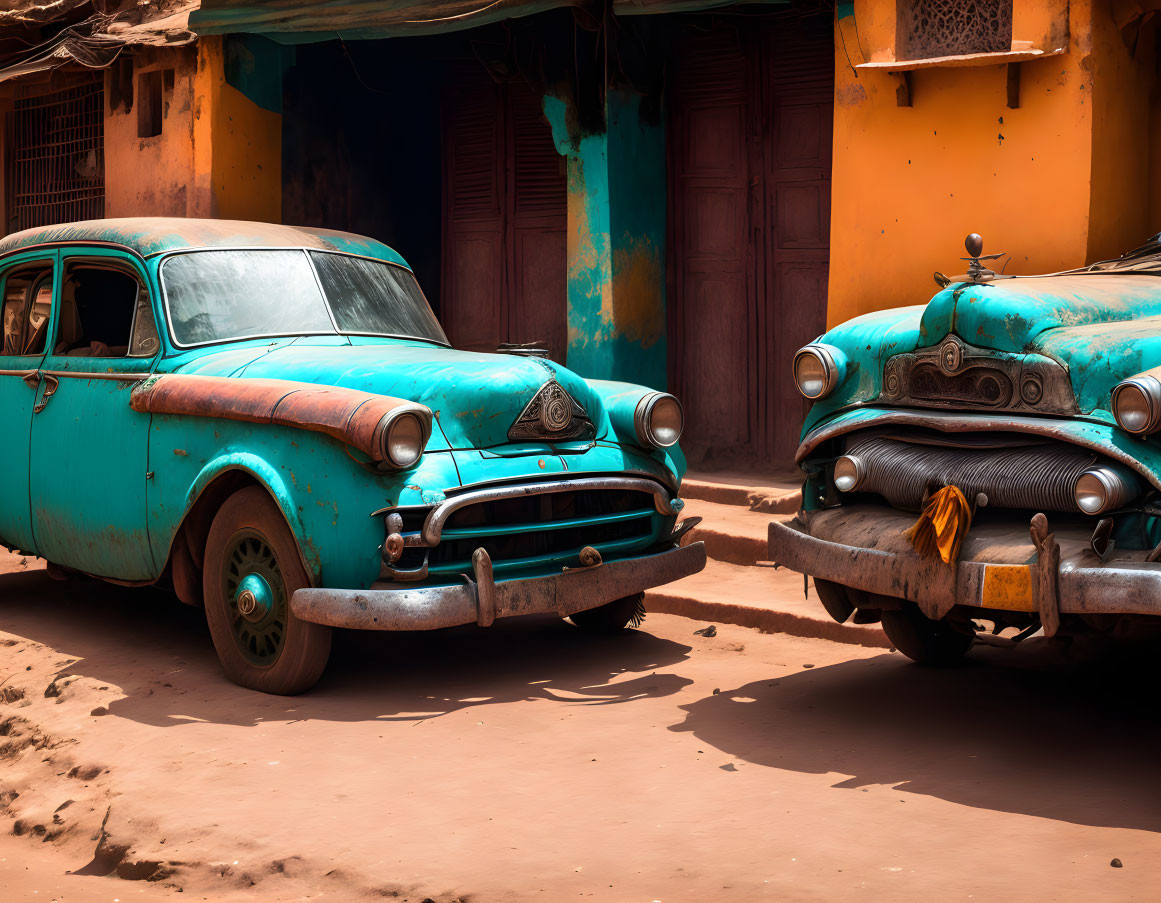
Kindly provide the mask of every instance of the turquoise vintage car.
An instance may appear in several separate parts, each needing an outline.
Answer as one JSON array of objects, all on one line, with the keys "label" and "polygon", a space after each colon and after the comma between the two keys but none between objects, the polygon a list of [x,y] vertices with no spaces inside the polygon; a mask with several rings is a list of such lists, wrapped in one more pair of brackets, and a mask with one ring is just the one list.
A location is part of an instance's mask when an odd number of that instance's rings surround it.
[{"label": "turquoise vintage car", "polygon": [[226,675],[246,687],[284,695],[313,686],[325,667],[334,626],[386,630],[430,629],[538,612],[568,617],[581,629],[609,633],[640,622],[643,591],[702,569],[706,558],[701,544],[679,546],[683,459],[678,448],[683,413],[675,397],[638,386],[582,378],[541,356],[453,351],[403,258],[379,242],[351,234],[253,223],[172,219],[126,219],[78,223],[22,232],[0,240],[3,347],[0,359],[0,414],[6,423],[4,466],[0,468],[0,543],[47,560],[55,576],[79,572],[128,585],[164,582],[185,602],[203,606]]},{"label": "turquoise vintage car", "polygon": [[[1119,259],[1049,276],[1003,278],[985,267],[981,238],[968,237],[969,273],[951,279],[935,274],[942,287],[926,305],[871,313],[836,327],[797,353],[794,376],[802,394],[813,402],[796,458],[806,474],[801,513],[769,526],[770,559],[812,576],[821,602],[837,621],[880,622],[896,648],[921,663],[946,663],[964,654],[987,621],[995,632],[1013,628],[1015,641],[1030,635],[1118,634],[1161,626],[1161,299],[1161,235]],[[921,554],[908,531],[951,495],[947,487],[960,489],[959,553]]]}]

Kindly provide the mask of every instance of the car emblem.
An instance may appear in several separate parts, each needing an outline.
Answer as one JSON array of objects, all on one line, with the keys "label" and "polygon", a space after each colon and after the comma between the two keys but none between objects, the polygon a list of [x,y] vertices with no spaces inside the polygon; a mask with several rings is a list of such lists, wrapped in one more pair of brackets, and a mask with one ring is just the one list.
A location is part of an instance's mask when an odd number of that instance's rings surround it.
[{"label": "car emblem", "polygon": [[509,431],[509,439],[514,441],[543,438],[557,439],[580,438],[592,435],[595,430],[583,407],[555,380],[551,380],[539,389]]},{"label": "car emblem", "polygon": [[955,373],[959,369],[962,362],[962,350],[958,343],[950,339],[942,345],[939,352],[939,363],[940,367],[945,373],[950,375]]}]

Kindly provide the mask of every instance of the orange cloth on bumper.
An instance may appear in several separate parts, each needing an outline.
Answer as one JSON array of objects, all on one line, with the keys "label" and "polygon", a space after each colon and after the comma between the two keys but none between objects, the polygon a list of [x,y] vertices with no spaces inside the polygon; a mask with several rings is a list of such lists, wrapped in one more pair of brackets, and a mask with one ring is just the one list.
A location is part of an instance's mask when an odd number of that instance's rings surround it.
[{"label": "orange cloth on bumper", "polygon": [[958,558],[962,543],[970,528],[972,517],[972,510],[962,491],[954,486],[946,486],[929,497],[917,522],[905,533],[918,553],[927,557],[940,557],[944,563],[953,564]]}]

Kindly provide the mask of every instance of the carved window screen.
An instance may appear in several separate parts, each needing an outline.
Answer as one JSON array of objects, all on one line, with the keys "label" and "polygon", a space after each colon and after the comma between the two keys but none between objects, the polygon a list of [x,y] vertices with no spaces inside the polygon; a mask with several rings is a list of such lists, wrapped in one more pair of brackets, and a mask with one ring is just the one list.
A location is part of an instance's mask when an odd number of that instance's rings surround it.
[{"label": "carved window screen", "polygon": [[897,0],[896,60],[926,59],[967,54],[1010,51],[1012,38],[1012,0]]}]

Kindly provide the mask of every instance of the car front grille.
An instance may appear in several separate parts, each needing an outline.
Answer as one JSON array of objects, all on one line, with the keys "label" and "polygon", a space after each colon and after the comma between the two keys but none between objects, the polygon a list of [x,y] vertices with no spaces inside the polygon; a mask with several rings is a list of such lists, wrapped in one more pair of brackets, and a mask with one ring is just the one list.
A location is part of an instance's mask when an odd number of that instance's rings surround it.
[{"label": "car front grille", "polygon": [[[485,548],[497,573],[537,567],[577,565],[580,551],[589,545],[608,558],[646,549],[671,528],[675,516],[658,514],[653,494],[621,490],[588,489],[483,501],[456,510],[443,526],[441,542],[429,548],[408,546],[396,567],[403,571],[420,568],[426,558],[430,575],[472,574],[471,556],[477,548]],[[404,533],[420,531],[427,510],[409,512],[404,521]]]},{"label": "car front grille", "polygon": [[927,493],[948,485],[958,486],[972,502],[980,492],[986,495],[988,507],[1064,512],[1077,512],[1073,489],[1080,474],[1102,459],[1092,451],[1063,443],[1045,442],[984,447],[945,446],[908,441],[882,436],[866,436],[847,439],[845,454],[858,459],[862,475],[856,492],[878,494],[896,508],[919,509]]}]

